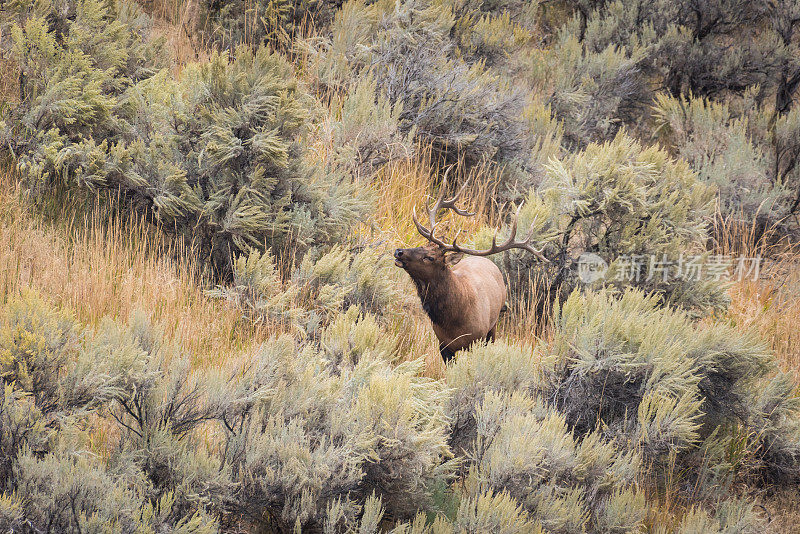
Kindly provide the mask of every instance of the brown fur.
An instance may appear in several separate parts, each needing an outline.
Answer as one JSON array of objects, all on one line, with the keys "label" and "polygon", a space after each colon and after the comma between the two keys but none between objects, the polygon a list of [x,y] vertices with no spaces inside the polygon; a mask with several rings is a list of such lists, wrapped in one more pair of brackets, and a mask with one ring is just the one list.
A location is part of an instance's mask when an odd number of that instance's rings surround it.
[{"label": "brown fur", "polygon": [[443,357],[447,360],[457,351],[467,347],[474,341],[482,339],[493,340],[498,319],[506,299],[506,288],[500,271],[492,261],[483,257],[448,254],[437,245],[429,244],[422,247],[395,250],[396,264],[408,272],[415,284],[424,309],[432,321],[434,331],[438,339]]}]

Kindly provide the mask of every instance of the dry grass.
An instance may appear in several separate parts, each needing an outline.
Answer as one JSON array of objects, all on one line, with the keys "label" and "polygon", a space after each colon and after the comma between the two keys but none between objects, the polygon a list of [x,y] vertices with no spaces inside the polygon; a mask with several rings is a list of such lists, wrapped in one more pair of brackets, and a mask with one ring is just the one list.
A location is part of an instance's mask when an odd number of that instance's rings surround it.
[{"label": "dry grass", "polygon": [[[413,223],[412,216],[415,209],[421,222],[425,223],[425,205],[432,203],[439,191],[440,184],[433,179],[440,174],[437,167],[431,163],[429,150],[420,150],[420,156],[395,163],[382,170],[376,181],[378,185],[378,194],[375,217],[375,226],[392,237],[393,242],[403,246],[415,246],[422,240]],[[474,213],[473,217],[459,217],[449,211],[441,217],[441,228],[438,235],[453,237],[460,230],[462,236],[468,236],[474,233],[493,218],[494,212],[487,212],[487,206],[493,196],[492,177],[480,169],[476,169],[467,174],[457,167],[450,172],[448,190],[454,193],[454,186],[466,184],[459,205]],[[459,241],[466,241],[463,237]]]},{"label": "dry grass", "polygon": [[760,504],[768,522],[768,532],[772,534],[796,534],[800,533],[800,511],[797,510],[797,504],[800,499],[800,491],[795,487],[780,489],[768,498],[764,499],[759,499]]},{"label": "dry grass", "polygon": [[[135,310],[144,310],[162,327],[168,340],[178,343],[191,354],[197,367],[216,364],[238,351],[250,350],[279,331],[275,325],[255,325],[243,319],[238,311],[219,300],[208,298],[203,292],[213,284],[205,277],[195,255],[180,242],[176,242],[141,219],[122,217],[118,211],[95,200],[85,210],[86,198],[72,198],[64,192],[51,206],[34,206],[26,200],[14,174],[6,168],[0,174],[0,303],[4,303],[28,290],[35,290],[54,305],[72,310],[82,324],[97,325],[104,316],[125,320]],[[418,165],[406,162],[387,170],[387,179],[381,181],[380,195],[383,199],[375,224],[365,227],[355,239],[360,240],[368,234],[371,240],[381,242],[387,251],[421,241],[411,223],[410,212],[415,203],[419,209],[429,188],[431,174]],[[404,310],[391,329],[399,333],[400,349],[404,359],[425,358],[428,376],[441,377],[444,369],[429,321],[420,308],[410,279],[398,270],[397,279],[408,298],[403,301]],[[408,210],[406,214],[389,208],[389,198],[396,194]],[[392,223],[394,217],[404,217],[405,228],[398,230]],[[479,219],[466,224],[477,228]]]},{"label": "dry grass", "polygon": [[800,265],[795,257],[769,263],[766,278],[758,281],[749,280],[735,283],[730,292],[732,300],[729,315],[741,328],[755,330],[764,341],[768,343],[784,370],[792,372],[800,379],[800,305]]},{"label": "dry grass", "polygon": [[165,48],[169,51],[173,75],[177,75],[184,66],[190,62],[206,60],[210,57],[210,49],[203,37],[195,29],[202,24],[200,11],[199,0],[158,0],[151,2],[140,1],[146,11],[153,15],[154,24],[152,34],[154,39],[163,39]]},{"label": "dry grass", "polygon": [[786,240],[777,238],[774,228],[761,229],[754,223],[742,225],[726,221],[717,214],[718,228],[715,253],[735,258],[762,258],[757,279],[734,279],[730,289],[731,303],[727,318],[743,330],[754,331],[769,345],[784,370],[794,373],[796,378],[800,380],[800,331],[797,327],[800,322],[800,258],[796,244],[789,244]]},{"label": "dry grass", "polygon": [[[281,330],[276,325],[255,325],[243,319],[238,311],[219,300],[209,298],[203,292],[214,284],[202,273],[197,257],[180,242],[173,240],[142,219],[122,217],[118,211],[98,201],[71,197],[64,192],[48,206],[35,206],[26,200],[14,174],[5,167],[0,174],[0,304],[29,290],[35,290],[54,305],[73,311],[81,324],[96,325],[104,316],[125,320],[135,310],[144,310],[162,327],[168,340],[179,344],[192,355],[196,366],[214,365],[238,351],[250,350]],[[380,194],[383,198],[377,219],[354,238],[357,242],[365,238],[382,243],[387,251],[421,241],[411,223],[410,211],[415,202],[420,209],[426,193],[432,186],[430,176],[421,166],[407,162],[387,170],[387,179],[381,181]],[[391,329],[399,333],[400,349],[404,359],[425,358],[429,376],[440,377],[444,369],[430,324],[419,306],[413,286],[407,276],[398,270],[397,280],[409,298],[404,300],[404,310]],[[407,214],[390,209],[389,197],[405,190],[402,198]],[[400,230],[392,224],[393,218],[405,216],[405,229]],[[466,223],[477,228],[480,219]]]},{"label": "dry grass", "polygon": [[[739,224],[725,220],[717,213],[715,224],[718,228],[714,253],[735,258],[762,258],[759,278],[733,279],[729,291],[731,303],[726,316],[720,319],[729,321],[741,330],[755,333],[769,346],[782,370],[794,374],[796,380],[800,381],[800,278],[800,257],[796,246],[776,237],[774,228],[760,229],[755,223]],[[800,533],[800,513],[797,509],[797,488],[766,488],[751,496],[767,520],[770,533],[779,534]],[[656,512],[663,517],[667,507],[659,507]]]},{"label": "dry grass", "polygon": [[[0,177],[0,302],[5,302],[27,290],[38,291],[53,304],[72,310],[83,324],[96,325],[104,316],[125,319],[136,309],[143,310],[162,326],[168,339],[179,343],[193,355],[198,366],[217,361],[224,355],[262,341],[271,333],[243,322],[235,311],[204,295],[203,288],[209,285],[198,269],[194,256],[139,219],[127,222],[96,202],[84,215],[75,214],[55,223],[48,223],[25,202],[12,174],[6,170]],[[70,199],[62,199],[65,206],[70,206]]]},{"label": "dry grass", "polygon": [[[425,242],[414,226],[412,217],[415,210],[421,222],[425,223],[425,205],[433,202],[442,185],[435,179],[442,174],[431,161],[429,151],[419,150],[420,156],[391,164],[382,170],[377,180],[377,204],[373,222],[362,232],[377,234],[388,249],[419,246]],[[449,212],[442,214],[438,235],[451,238],[459,234],[459,242],[465,242],[482,227],[499,219],[508,207],[492,205],[494,176],[481,167],[466,173],[457,165],[449,175],[449,191],[455,191],[455,185],[464,185],[460,206],[476,214],[471,217],[461,217]],[[421,310],[413,286],[406,274],[402,273],[397,282],[402,284],[408,298],[404,304],[405,312],[395,330],[401,333],[401,348],[405,353],[404,359],[424,358],[426,362],[426,375],[440,379],[444,373],[444,365],[438,351],[438,345],[428,319]],[[532,345],[537,342],[535,334],[542,331],[542,318],[532,312],[534,304],[520,306],[531,311],[520,317],[507,314],[502,318],[498,336]]]},{"label": "dry grass", "polygon": [[[213,284],[202,275],[197,258],[179,242],[174,242],[141,219],[123,219],[118,212],[92,200],[85,210],[86,199],[71,198],[66,193],[50,206],[34,207],[26,201],[13,173],[6,169],[0,177],[0,303],[30,289],[36,290],[53,304],[72,310],[83,324],[96,325],[104,316],[125,319],[136,309],[144,310],[163,328],[168,339],[182,345],[200,367],[220,362],[234,352],[252,348],[280,330],[273,325],[255,326],[242,319],[237,311],[218,300],[208,298],[203,292]],[[423,241],[413,226],[411,214],[414,208],[419,213],[437,192],[439,186],[431,177],[436,175],[428,158],[400,161],[384,169],[378,186],[375,218],[354,236],[354,240],[381,243],[388,253],[398,247],[419,245]],[[396,278],[406,296],[402,304],[404,310],[390,327],[398,334],[403,359],[425,358],[427,376],[440,378],[445,370],[430,323],[422,311],[409,278],[398,269]],[[484,210],[490,191],[487,177],[472,176],[463,197],[467,208],[478,213],[472,218],[444,216],[442,230],[450,235],[459,230],[465,236],[474,232],[490,218]],[[506,330],[514,339],[531,341],[535,328],[526,321],[521,326],[506,317]],[[455,171],[452,179],[461,183],[465,178]]]}]

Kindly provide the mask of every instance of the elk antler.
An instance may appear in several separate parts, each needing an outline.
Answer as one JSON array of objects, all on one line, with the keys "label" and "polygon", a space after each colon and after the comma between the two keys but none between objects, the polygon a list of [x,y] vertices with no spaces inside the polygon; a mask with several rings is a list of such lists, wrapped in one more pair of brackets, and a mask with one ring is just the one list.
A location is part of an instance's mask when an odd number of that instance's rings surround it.
[{"label": "elk antler", "polygon": [[459,208],[455,204],[469,181],[464,184],[452,198],[444,201],[444,193],[447,183],[447,177],[452,167],[449,167],[445,172],[437,200],[433,207],[427,208],[430,224],[430,229],[425,228],[418,220],[414,208],[412,215],[414,224],[421,235],[446,251],[462,253],[475,256],[486,256],[512,249],[521,249],[530,252],[544,262],[549,263],[548,259],[543,255],[542,250],[534,247],[531,243],[535,229],[535,219],[531,225],[528,235],[521,241],[516,241],[517,221],[522,205],[517,208],[512,220],[510,235],[506,241],[497,245],[497,231],[492,239],[492,245],[489,249],[481,250],[476,250],[463,247],[457,244],[458,233],[450,245],[435,236],[435,231],[437,224],[436,217],[440,209],[449,209],[462,216],[468,217],[476,214]]}]

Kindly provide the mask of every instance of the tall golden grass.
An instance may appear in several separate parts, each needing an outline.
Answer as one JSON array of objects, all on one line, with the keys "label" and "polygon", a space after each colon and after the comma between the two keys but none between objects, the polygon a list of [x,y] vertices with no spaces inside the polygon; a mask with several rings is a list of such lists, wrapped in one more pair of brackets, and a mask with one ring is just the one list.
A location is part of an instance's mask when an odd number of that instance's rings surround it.
[{"label": "tall golden grass", "polygon": [[741,329],[756,332],[771,348],[782,368],[786,371],[794,373],[796,379],[800,379],[800,331],[797,327],[800,322],[800,258],[797,245],[779,235],[775,227],[764,228],[755,221],[742,222],[743,217],[734,220],[726,219],[718,212],[715,218],[716,236],[714,244],[715,253],[732,258],[760,258],[760,270],[756,280],[752,277],[735,277],[729,290],[731,302],[726,319],[733,322]]},{"label": "tall golden grass", "polygon": [[37,291],[53,304],[73,311],[82,323],[95,326],[105,315],[126,320],[135,309],[143,310],[162,326],[168,339],[178,342],[194,356],[197,364],[213,362],[224,355],[265,339],[270,333],[242,321],[235,311],[204,295],[203,288],[209,285],[194,255],[179,242],[171,240],[142,219],[125,217],[100,201],[93,201],[86,212],[75,208],[86,199],[61,198],[59,204],[66,218],[50,222],[33,204],[26,201],[13,173],[5,168],[0,175],[0,302],[5,302],[28,290]]}]

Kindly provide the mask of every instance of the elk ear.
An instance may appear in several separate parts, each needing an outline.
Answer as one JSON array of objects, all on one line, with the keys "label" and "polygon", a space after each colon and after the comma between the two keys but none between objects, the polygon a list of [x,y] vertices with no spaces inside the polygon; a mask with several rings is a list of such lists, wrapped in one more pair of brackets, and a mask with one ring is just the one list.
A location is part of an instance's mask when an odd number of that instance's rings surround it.
[{"label": "elk ear", "polygon": [[465,253],[457,252],[458,253],[453,253],[446,255],[445,260],[446,264],[451,266],[455,265],[463,259]]}]

